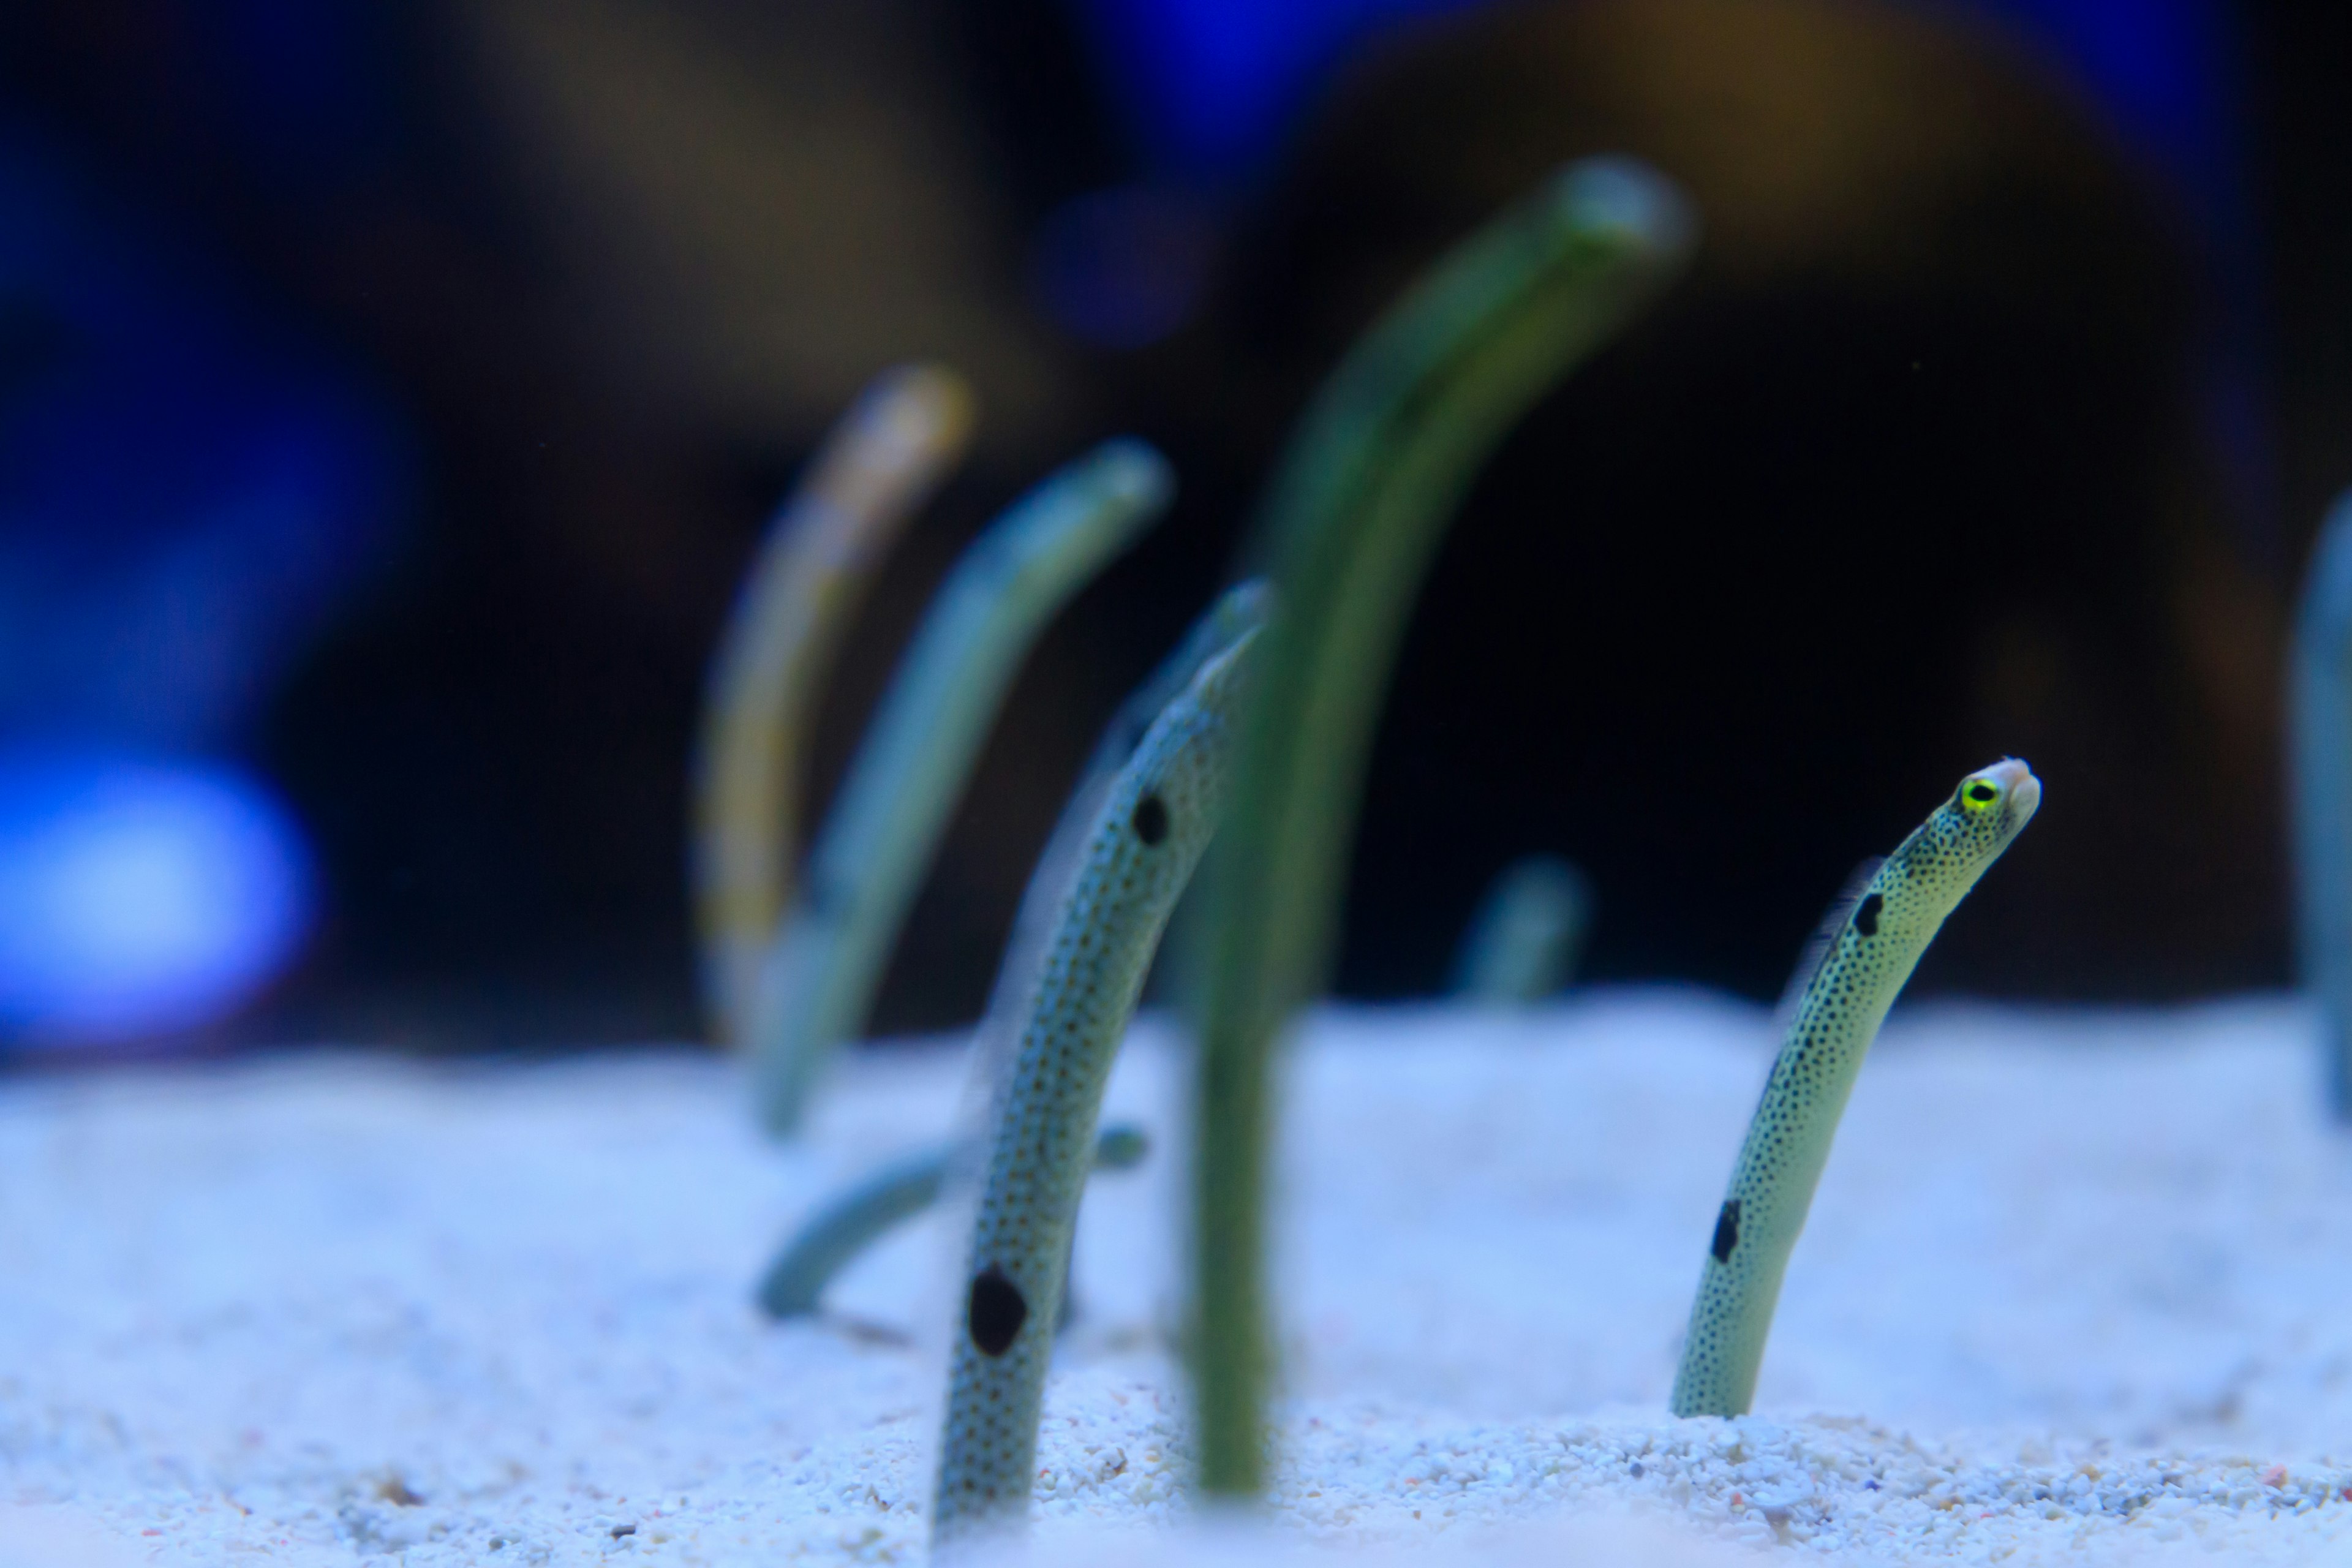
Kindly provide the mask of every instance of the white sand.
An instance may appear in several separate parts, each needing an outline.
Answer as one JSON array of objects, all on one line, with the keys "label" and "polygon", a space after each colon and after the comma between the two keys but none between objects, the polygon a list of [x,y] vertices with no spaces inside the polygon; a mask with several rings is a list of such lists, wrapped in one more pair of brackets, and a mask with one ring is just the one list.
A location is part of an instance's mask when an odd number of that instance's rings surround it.
[{"label": "white sand", "polygon": [[[1096,1184],[1078,1253],[1083,1310],[1048,1398],[1037,1543],[1053,1562],[1255,1563],[1343,1543],[1394,1561],[1711,1563],[1774,1554],[1845,1562],[2352,1562],[2352,1140],[2322,1125],[2306,1017],[2269,1001],[2162,1014],[1938,1008],[1897,1018],[1863,1077],[1784,1298],[1753,1419],[1675,1423],[1662,1413],[1688,1295],[1769,1045],[1760,1013],[1703,997],[1606,993],[1552,1011],[1484,1018],[1431,1009],[1326,1014],[1291,1060],[1285,1152],[1283,1471],[1269,1529],[1244,1540],[1184,1535],[1182,1385],[1171,1363],[1179,1059],[1164,1029],[1138,1033],[1112,1100],[1161,1134],[1150,1163]],[[71,1564],[920,1562],[929,1363],[903,1336],[942,1314],[928,1237],[910,1231],[841,1282],[828,1320],[779,1328],[757,1318],[748,1290],[771,1245],[821,1194],[945,1124],[959,1059],[935,1048],[868,1057],[843,1076],[808,1148],[781,1153],[756,1142],[729,1070],[679,1052],[548,1066],[437,1068],[352,1055],[0,1085],[0,1568]]]}]

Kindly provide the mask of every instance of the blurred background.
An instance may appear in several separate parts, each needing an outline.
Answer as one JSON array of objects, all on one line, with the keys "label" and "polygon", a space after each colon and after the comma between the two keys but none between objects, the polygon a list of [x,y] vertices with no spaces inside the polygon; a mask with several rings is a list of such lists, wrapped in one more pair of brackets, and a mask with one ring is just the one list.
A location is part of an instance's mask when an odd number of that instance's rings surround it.
[{"label": "blurred background", "polygon": [[1891,847],[1966,771],[2013,752],[2047,782],[2042,818],[1930,954],[1920,989],[2060,999],[2162,998],[2289,980],[2278,692],[2291,597],[2323,506],[2352,476],[2352,37],[2339,7],[2247,0],[21,0],[0,13],[0,1035],[22,1054],[336,1039],[454,1051],[698,1036],[686,891],[686,769],[707,658],[754,541],[824,426],[877,370],[916,356],[954,363],[983,397],[978,454],[911,531],[854,630],[809,763],[821,804],[934,584],[992,510],[1091,440],[1131,430],[1169,452],[1184,487],[1172,517],[1062,618],[1025,669],[896,958],[876,1030],[935,1029],[977,1014],[1024,879],[1097,728],[1222,580],[1269,464],[1317,379],[1416,269],[1564,159],[1628,151],[1682,183],[1706,226],[1693,273],[1512,437],[1453,529],[1412,626],[1375,756],[1338,986],[1360,998],[1431,994],[1488,880],[1524,852],[1566,855],[1595,889],[1588,977],[1691,980],[1768,997],[1852,864]]}]

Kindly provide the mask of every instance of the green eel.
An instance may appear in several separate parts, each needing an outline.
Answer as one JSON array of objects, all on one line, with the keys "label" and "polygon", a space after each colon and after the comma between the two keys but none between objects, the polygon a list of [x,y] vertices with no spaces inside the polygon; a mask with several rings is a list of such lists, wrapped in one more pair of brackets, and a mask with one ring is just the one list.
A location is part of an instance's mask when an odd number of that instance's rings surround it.
[{"label": "green eel", "polygon": [[895,368],[876,380],[833,431],[758,548],[711,666],[693,787],[693,886],[707,1013],[721,1043],[741,1048],[751,1037],[761,963],[789,902],[806,739],[842,637],[896,538],[964,449],[973,423],[973,397],[963,380],[940,366]]},{"label": "green eel", "polygon": [[1787,1263],[1802,1227],[1844,1106],[1884,1017],[1946,919],[2032,817],[2040,801],[2041,784],[2021,762],[2009,759],[1975,773],[1884,861],[1869,866],[1830,912],[1806,961],[1800,964],[1779,1052],[1737,1161],[1713,1233],[1671,1400],[1675,1415],[1738,1415],[1748,1410]]},{"label": "green eel", "polygon": [[1263,1275],[1272,1047],[1286,1021],[1322,986],[1374,723],[1416,592],[1447,523],[1477,471],[1506,434],[1567,371],[1607,344],[1678,268],[1695,237],[1685,205],[1664,178],[1632,160],[1610,158],[1574,163],[1450,254],[1356,344],[1307,411],[1271,487],[1250,548],[1280,606],[1266,630],[1255,695],[1241,721],[1230,823],[1204,874],[1197,1008],[1200,1026],[1194,1155],[1192,1361],[1202,1488],[1211,1495],[1252,1496],[1263,1489],[1270,1331]]},{"label": "green eel", "polygon": [[1146,732],[1097,803],[1074,855],[1041,863],[1038,876],[1059,892],[1051,926],[1038,932],[1035,954],[1008,957],[1006,977],[1019,995],[1003,1061],[981,1060],[991,1097],[976,1158],[979,1186],[963,1264],[931,1516],[935,1546],[1017,1530],[1026,1522],[1034,1483],[1042,1399],[1070,1244],[1106,1082],[1169,915],[1216,826],[1233,712],[1257,632],[1250,629],[1209,659]]},{"label": "green eel", "polygon": [[763,966],[754,1037],[754,1093],[761,1120],[772,1133],[796,1131],[818,1077],[834,1049],[861,1029],[898,931],[999,708],[1031,646],[1055,612],[1160,515],[1173,489],[1165,460],[1142,442],[1118,438],[1059,470],[998,519],[961,558],[939,593],[868,729],[811,854],[805,886]]}]

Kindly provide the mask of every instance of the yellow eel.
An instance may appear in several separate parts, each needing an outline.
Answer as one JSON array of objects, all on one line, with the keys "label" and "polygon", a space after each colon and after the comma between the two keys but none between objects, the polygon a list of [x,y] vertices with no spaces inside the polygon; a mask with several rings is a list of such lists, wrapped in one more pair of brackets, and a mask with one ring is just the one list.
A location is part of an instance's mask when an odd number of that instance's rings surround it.
[{"label": "yellow eel", "polygon": [[706,1009],[719,1041],[739,1048],[748,1042],[761,963],[791,897],[803,752],[830,668],[847,627],[893,542],[964,450],[972,426],[974,400],[962,378],[939,366],[898,367],[876,380],[835,429],[762,541],[730,617],[711,668],[693,782],[693,887]]}]

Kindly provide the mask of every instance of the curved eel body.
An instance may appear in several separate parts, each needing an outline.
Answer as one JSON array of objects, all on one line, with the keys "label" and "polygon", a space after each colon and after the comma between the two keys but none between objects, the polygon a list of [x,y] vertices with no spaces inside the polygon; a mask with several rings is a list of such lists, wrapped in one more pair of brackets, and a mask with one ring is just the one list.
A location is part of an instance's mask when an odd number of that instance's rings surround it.
[{"label": "curved eel body", "polygon": [[1169,914],[1216,826],[1233,709],[1243,683],[1254,631],[1211,658],[1150,727],[1101,798],[1068,869],[1040,866],[1062,890],[1055,917],[1026,984],[1013,1053],[994,1078],[979,1158],[979,1194],[964,1260],[932,1512],[935,1544],[1019,1529],[1026,1521],[1033,1488],[1042,1397],[1071,1238],[1105,1084]]},{"label": "curved eel body", "polygon": [[758,549],[713,660],[695,768],[692,830],[693,887],[706,1009],[720,1042],[739,1048],[748,1042],[761,963],[790,898],[806,737],[841,639],[893,542],[963,450],[972,424],[972,395],[960,377],[937,366],[895,369],[876,381],[833,432]]},{"label": "curved eel body", "polygon": [[[816,1313],[824,1291],[835,1277],[887,1230],[935,1204],[948,1175],[953,1150],[944,1145],[920,1150],[888,1163],[822,1208],[802,1225],[765,1273],[755,1295],[763,1312],[780,1321]],[[1149,1139],[1139,1127],[1124,1122],[1103,1130],[1095,1142],[1092,1170],[1126,1170],[1139,1164],[1148,1152]]]},{"label": "curved eel body", "polygon": [[2300,959],[2305,985],[2313,992],[2320,1015],[2325,1074],[2335,1116],[2352,1122],[2352,494],[2338,501],[2322,528],[2306,579],[2295,634],[2290,698]]},{"label": "curved eel body", "polygon": [[816,1080],[834,1049],[861,1028],[906,914],[1020,663],[1054,614],[1160,515],[1173,487],[1165,461],[1138,440],[1114,440],[1058,471],[998,519],[961,559],[938,594],[862,742],[811,855],[805,887],[763,963],[755,1018],[754,1083],[760,1116],[771,1132],[796,1131]]},{"label": "curved eel body", "polygon": [[1888,1010],[1943,922],[2035,814],[2041,784],[2021,763],[2010,759],[1967,776],[1951,797],[1830,912],[1807,963],[1801,963],[1781,1046],[1743,1143],[1715,1226],[1671,1401],[1675,1415],[1741,1415],[1748,1410],[1787,1262],[1806,1218],[1841,1116],[1865,1056]]},{"label": "curved eel body", "polygon": [[1447,256],[1348,353],[1292,437],[1250,546],[1280,606],[1266,629],[1256,690],[1242,725],[1229,826],[1203,875],[1195,1131],[1192,1351],[1202,1489],[1213,1494],[1251,1497],[1263,1489],[1269,1330],[1264,1279],[1264,1191],[1271,1123],[1268,1087],[1273,1044],[1288,1017],[1320,988],[1333,940],[1339,889],[1378,710],[1418,587],[1452,513],[1495,446],[1557,380],[1614,337],[1689,252],[1693,228],[1683,202],[1661,176],[1631,161],[1603,158],[1572,165]]}]

